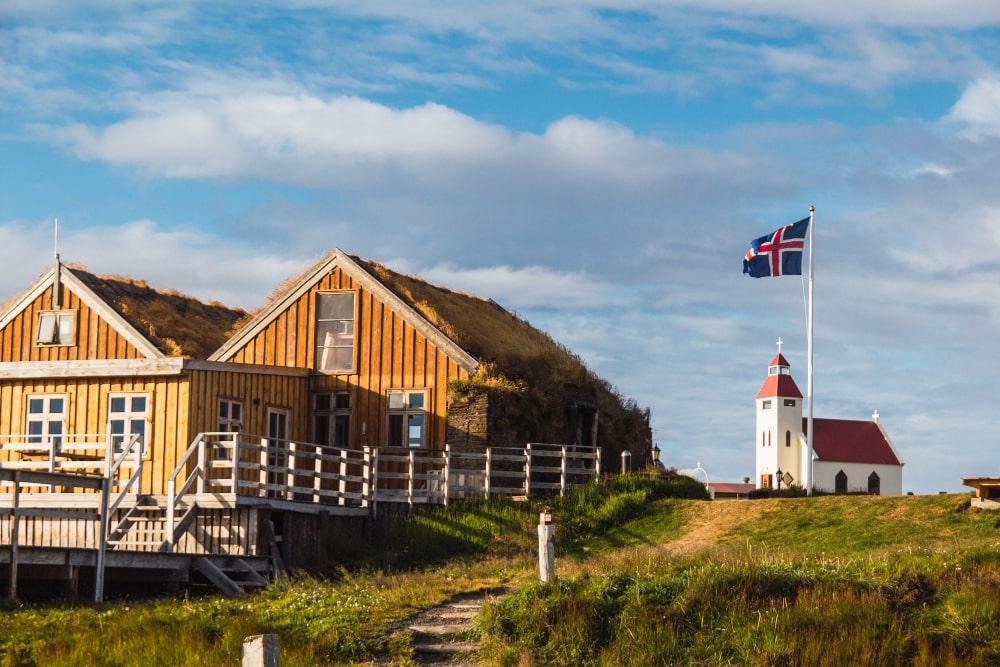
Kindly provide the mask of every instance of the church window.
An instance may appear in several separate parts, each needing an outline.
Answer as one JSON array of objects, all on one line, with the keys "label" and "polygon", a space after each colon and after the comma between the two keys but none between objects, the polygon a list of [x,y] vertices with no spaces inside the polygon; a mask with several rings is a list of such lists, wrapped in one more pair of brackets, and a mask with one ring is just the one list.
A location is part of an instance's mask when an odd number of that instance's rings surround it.
[{"label": "church window", "polygon": [[874,470],[868,478],[868,493],[874,495],[880,495],[880,477]]},{"label": "church window", "polygon": [[767,433],[767,442],[768,446],[771,446],[771,433],[769,430]]},{"label": "church window", "polygon": [[791,444],[791,434],[789,430],[786,430],[785,446],[790,448]]},{"label": "church window", "polygon": [[763,409],[768,410],[766,409],[771,409],[772,405],[772,401],[770,400],[765,400],[762,405]]},{"label": "church window", "polygon": [[847,493],[848,478],[846,474],[842,469],[835,475],[835,493],[840,494]]},{"label": "church window", "polygon": [[787,407],[793,407],[797,404],[796,403],[795,399],[784,399],[784,406]]}]

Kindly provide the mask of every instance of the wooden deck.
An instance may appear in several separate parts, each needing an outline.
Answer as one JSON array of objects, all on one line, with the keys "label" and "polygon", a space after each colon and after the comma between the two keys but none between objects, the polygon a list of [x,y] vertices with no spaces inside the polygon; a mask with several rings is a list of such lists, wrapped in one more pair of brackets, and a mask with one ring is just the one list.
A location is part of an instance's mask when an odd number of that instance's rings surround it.
[{"label": "wooden deck", "polygon": [[431,452],[401,448],[344,449],[230,433],[203,433],[193,441],[169,478],[167,494],[143,494],[137,482],[142,476],[141,441],[100,448],[87,439],[90,454],[85,471],[72,466],[77,449],[65,446],[71,438],[52,439],[50,452],[32,442],[32,457],[20,456],[26,449],[16,444],[0,465],[0,546],[2,563],[8,563],[10,593],[15,596],[20,567],[73,582],[89,567],[95,572],[95,600],[102,597],[102,573],[110,568],[155,572],[171,578],[177,566],[203,574],[228,593],[240,592],[241,587],[222,572],[235,563],[244,571],[260,572],[259,562],[272,569],[321,559],[329,540],[357,539],[380,506],[446,505],[450,499],[507,495],[525,498],[562,492],[600,475],[600,450],[593,448],[531,444],[521,448],[488,448],[483,450]]}]

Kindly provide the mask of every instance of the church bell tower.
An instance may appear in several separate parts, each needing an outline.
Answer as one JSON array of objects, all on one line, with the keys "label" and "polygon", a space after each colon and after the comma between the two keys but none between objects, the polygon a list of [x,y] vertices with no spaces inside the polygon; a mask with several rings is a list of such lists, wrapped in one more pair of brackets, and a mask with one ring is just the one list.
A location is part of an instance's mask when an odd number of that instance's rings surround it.
[{"label": "church bell tower", "polygon": [[768,375],[756,397],[756,487],[772,489],[785,488],[793,484],[803,485],[805,481],[800,436],[802,429],[802,394],[791,377],[789,361],[781,354],[781,338],[777,340],[778,352],[768,367]]}]

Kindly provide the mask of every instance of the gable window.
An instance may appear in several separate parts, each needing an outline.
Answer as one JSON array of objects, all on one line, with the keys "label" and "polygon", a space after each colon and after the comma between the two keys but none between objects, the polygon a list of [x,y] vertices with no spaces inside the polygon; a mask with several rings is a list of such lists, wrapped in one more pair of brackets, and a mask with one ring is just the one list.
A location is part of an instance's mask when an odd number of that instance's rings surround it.
[{"label": "gable window", "polygon": [[51,443],[58,446],[61,442],[60,436],[65,433],[66,395],[28,395],[25,429],[26,434],[30,436],[28,441],[32,443]]},{"label": "gable window", "polygon": [[241,433],[243,430],[243,406],[242,402],[228,399],[219,399],[218,429],[220,433]]},{"label": "gable window", "polygon": [[331,445],[345,448],[350,447],[351,392],[335,392],[316,394],[314,398],[314,436],[316,444],[325,445]]},{"label": "gable window", "polygon": [[75,310],[40,311],[38,316],[36,344],[43,346],[75,346],[76,314]]},{"label": "gable window", "polygon": [[318,293],[316,297],[317,329],[315,366],[316,370],[336,373],[353,372],[355,365],[355,292],[334,292],[330,293]]},{"label": "gable window", "polygon": [[113,444],[118,448],[130,440],[128,436],[139,435],[141,439],[141,446],[144,457],[148,457],[150,451],[147,439],[149,416],[149,395],[144,393],[131,393],[127,394],[111,394],[109,398],[108,419]]},{"label": "gable window", "polygon": [[386,445],[392,447],[421,447],[425,445],[425,404],[426,394],[424,390],[389,390],[387,394],[387,432]]}]

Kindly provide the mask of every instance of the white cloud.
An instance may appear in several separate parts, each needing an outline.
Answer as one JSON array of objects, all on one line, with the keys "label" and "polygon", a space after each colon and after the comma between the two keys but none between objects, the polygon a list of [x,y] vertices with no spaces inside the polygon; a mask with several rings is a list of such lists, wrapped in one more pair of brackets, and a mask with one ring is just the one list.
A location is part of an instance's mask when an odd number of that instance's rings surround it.
[{"label": "white cloud", "polygon": [[[447,264],[440,264],[433,267],[419,271],[419,275],[430,282],[494,300],[508,309],[544,308],[574,310],[602,308],[611,302],[606,288],[582,271],[564,272],[537,265],[518,268],[507,265],[478,268],[463,269]],[[406,266],[408,262],[401,260],[395,266]]]},{"label": "white cloud", "polygon": [[963,128],[964,134],[973,138],[981,138],[987,136],[1000,137],[1000,77],[992,76],[975,81],[968,85],[959,99],[944,118],[946,122],[958,124]]},{"label": "white cloud", "polygon": [[[149,220],[135,220],[120,224],[71,229],[61,224],[59,243],[60,258],[65,262],[80,264],[96,274],[117,274],[145,280],[153,287],[175,289],[206,301],[219,301],[229,306],[251,308],[261,304],[275,286],[300,271],[310,262],[310,257],[294,258],[273,254],[229,241],[224,243],[214,234],[191,229],[168,230]],[[23,289],[53,261],[53,228],[51,220],[38,223],[8,222],[0,225],[0,264],[8,268],[0,276],[0,302]],[[242,276],[240,281],[232,281],[234,275]]]}]

